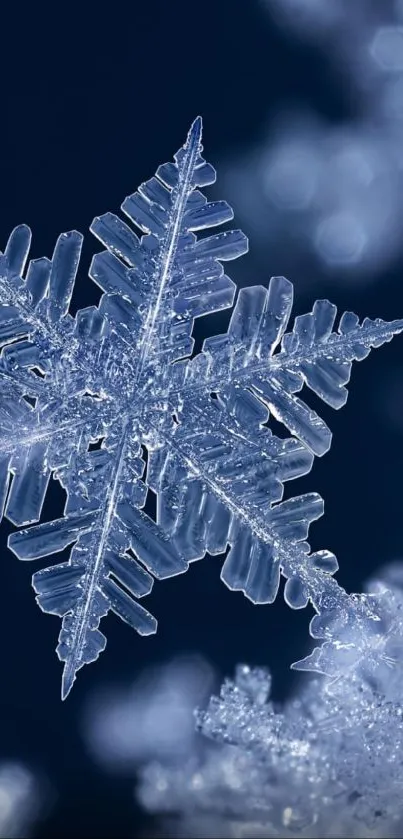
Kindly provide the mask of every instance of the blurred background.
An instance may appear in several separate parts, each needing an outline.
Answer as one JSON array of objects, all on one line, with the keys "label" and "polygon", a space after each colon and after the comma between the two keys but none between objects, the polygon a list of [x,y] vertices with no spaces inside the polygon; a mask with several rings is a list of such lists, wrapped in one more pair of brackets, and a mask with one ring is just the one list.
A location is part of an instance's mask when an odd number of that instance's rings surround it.
[{"label": "blurred background", "polygon": [[[392,319],[403,316],[403,0],[219,0],[206,0],[200,5],[183,0],[135,2],[101,7],[17,5],[2,12],[1,85],[2,103],[0,248],[16,223],[25,222],[33,229],[33,257],[51,254],[58,233],[74,228],[86,233],[94,215],[113,210],[179,148],[195,115],[203,115],[205,156],[219,171],[213,194],[233,204],[236,222],[250,238],[250,253],[228,269],[239,285],[266,284],[271,275],[284,274],[295,284],[296,315],[310,310],[315,299],[323,297],[360,315]],[[166,754],[181,759],[193,742],[192,707],[202,703],[239,661],[271,667],[277,700],[294,687],[289,665],[309,651],[309,610],[291,612],[280,598],[272,607],[256,607],[220,582],[221,559],[209,557],[191,567],[187,574],[156,585],[146,604],[159,620],[159,634],[142,640],[112,616],[102,622],[109,644],[97,663],[82,671],[67,703],[60,702],[61,666],[54,651],[60,626],[58,619],[39,612],[29,580],[41,563],[19,563],[5,545],[11,525],[1,527],[2,553],[0,627],[3,684],[0,696],[0,836],[113,837],[158,835],[158,825],[143,814],[134,799],[135,768],[142,760]],[[403,347],[398,337],[353,370],[347,406],[338,414],[321,405],[320,412],[335,434],[332,449],[298,485],[298,491],[317,490],[325,499],[325,516],[311,528],[311,545],[334,551],[340,563],[339,582],[350,591],[361,591],[364,579],[382,564],[403,556],[401,477],[403,473]],[[73,309],[95,303],[100,295],[85,275],[97,244],[88,233]],[[197,341],[226,328],[227,315],[207,317],[195,326]],[[48,512],[59,516],[64,496],[54,485],[47,503]]]}]

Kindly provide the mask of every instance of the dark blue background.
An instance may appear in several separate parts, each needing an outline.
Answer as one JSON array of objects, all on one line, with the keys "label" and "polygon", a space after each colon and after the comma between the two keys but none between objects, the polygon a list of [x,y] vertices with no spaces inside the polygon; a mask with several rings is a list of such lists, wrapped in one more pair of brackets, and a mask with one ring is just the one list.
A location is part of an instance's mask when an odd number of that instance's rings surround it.
[{"label": "dark blue background", "polygon": [[[33,256],[50,255],[59,232],[75,228],[85,233],[94,215],[113,209],[181,145],[193,117],[203,114],[205,156],[220,170],[220,161],[262,139],[267,119],[287,103],[308,105],[330,122],[350,119],[353,107],[349,87],[314,46],[307,48],[286,37],[252,0],[205,0],[201,5],[180,0],[149,0],[145,3],[105,4],[74,11],[70,4],[19,7],[3,21],[1,44],[1,248],[15,223],[27,222],[33,229]],[[160,621],[158,636],[141,640],[111,616],[103,621],[109,644],[98,662],[84,670],[66,704],[60,701],[61,666],[54,651],[59,630],[59,619],[41,614],[29,583],[32,569],[6,550],[6,538],[12,526],[2,524],[0,627],[2,672],[0,700],[0,758],[16,757],[49,776],[59,796],[54,810],[36,835],[61,837],[126,836],[141,828],[143,818],[133,810],[132,780],[106,778],[92,764],[80,739],[79,722],[85,699],[98,683],[127,682],[149,662],[162,662],[179,652],[201,651],[222,673],[230,673],[237,661],[270,665],[274,673],[276,696],[283,696],[290,686],[289,663],[307,652],[309,612],[291,612],[280,599],[273,607],[255,608],[239,594],[230,593],[219,580],[221,560],[209,558],[193,566],[188,574],[156,585],[147,605]],[[333,549],[340,561],[339,581],[350,590],[360,590],[367,575],[379,565],[401,554],[401,475],[403,471],[403,439],[373,407],[387,367],[398,370],[403,354],[400,338],[354,368],[348,404],[340,414],[320,408],[335,434],[333,449],[298,486],[298,491],[317,490],[326,500],[326,516],[311,528],[312,546]],[[370,286],[326,284],[326,293],[340,308],[389,319],[403,315],[400,262]],[[88,233],[73,307],[88,305],[99,298],[86,276],[91,255],[98,246]],[[252,252],[228,271],[240,284],[265,283],[270,275],[284,272],[283,264],[268,264],[264,275],[255,273]],[[204,319],[196,331],[199,338],[223,329],[224,317]],[[313,302],[300,291],[295,270],[296,314],[311,308]],[[49,506],[58,516],[61,497],[53,487]]]}]

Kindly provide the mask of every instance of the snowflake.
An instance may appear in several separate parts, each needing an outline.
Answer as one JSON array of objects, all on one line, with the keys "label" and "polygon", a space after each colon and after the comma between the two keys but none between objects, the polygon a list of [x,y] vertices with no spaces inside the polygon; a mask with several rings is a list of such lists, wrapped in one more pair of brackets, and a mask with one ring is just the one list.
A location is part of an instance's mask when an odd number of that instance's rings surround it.
[{"label": "snowflake", "polygon": [[[335,409],[345,404],[352,363],[403,330],[403,321],[360,320],[346,312],[333,332],[336,308],[326,300],[316,302],[311,313],[296,318],[292,331],[286,332],[292,308],[293,286],[283,277],[273,277],[268,288],[252,287],[240,290],[227,333],[206,340],[200,353],[192,358],[194,318],[231,307],[236,289],[220,264],[246,252],[248,243],[242,231],[226,231],[197,239],[195,233],[230,221],[233,212],[225,201],[208,202],[197,188],[215,182],[215,171],[201,156],[201,118],[193,123],[183,148],[121,205],[124,213],[143,233],[140,239],[129,225],[111,212],[95,219],[90,229],[107,249],[93,257],[89,275],[103,291],[99,305],[79,310],[74,318],[68,312],[83,239],[75,230],[59,237],[52,259],[32,260],[25,271],[31,233],[25,225],[15,229],[0,260],[1,416],[1,498],[5,516],[16,526],[34,525],[11,534],[8,545],[20,559],[30,560],[57,553],[74,543],[69,560],[34,573],[33,584],[41,610],[63,617],[57,652],[64,665],[62,698],[70,692],[78,668],[96,659],[107,643],[98,625],[110,609],[144,636],[156,632],[156,620],[137,600],[150,592],[154,577],[161,580],[186,571],[190,563],[207,553],[220,554],[229,546],[221,577],[229,588],[242,591],[255,603],[271,603],[276,597],[281,572],[286,578],[285,599],[295,609],[311,601],[318,612],[351,609],[351,602],[332,576],[338,562],[328,550],[311,554],[306,540],[310,523],[323,513],[323,500],[313,492],[282,501],[284,482],[310,472],[314,455],[323,455],[330,446],[331,434],[323,420],[296,395],[304,384]],[[54,521],[38,523],[51,474],[68,493],[63,517]],[[270,413],[292,434],[281,440],[268,427]],[[156,520],[144,510],[149,490],[157,495]]]}]

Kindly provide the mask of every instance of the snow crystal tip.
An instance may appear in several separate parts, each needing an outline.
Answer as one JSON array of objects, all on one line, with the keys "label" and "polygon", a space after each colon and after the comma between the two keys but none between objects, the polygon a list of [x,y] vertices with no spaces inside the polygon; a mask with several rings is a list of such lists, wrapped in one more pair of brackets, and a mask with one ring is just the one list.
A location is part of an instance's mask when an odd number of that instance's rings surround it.
[{"label": "snow crystal tip", "polygon": [[403,319],[400,319],[392,321],[391,325],[395,334],[400,334],[403,330]]},{"label": "snow crystal tip", "polygon": [[197,146],[200,144],[202,136],[202,131],[203,123],[202,118],[199,114],[195,119],[190,127],[187,139],[187,144],[191,145],[193,144]]},{"label": "snow crystal tip", "polygon": [[66,664],[64,668],[62,679],[61,694],[61,698],[63,702],[68,696],[73,686],[74,682],[76,678],[76,674],[74,670],[69,664]]}]

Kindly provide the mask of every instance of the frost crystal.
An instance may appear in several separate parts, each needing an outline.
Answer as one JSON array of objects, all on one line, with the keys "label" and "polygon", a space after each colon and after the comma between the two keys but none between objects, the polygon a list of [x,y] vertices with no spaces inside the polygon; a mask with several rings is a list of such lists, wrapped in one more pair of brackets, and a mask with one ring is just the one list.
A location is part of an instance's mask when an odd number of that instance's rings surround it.
[{"label": "frost crystal", "polygon": [[[235,680],[226,680],[218,697],[212,697],[206,711],[197,713],[198,726],[203,736],[217,745],[210,750],[196,748],[185,763],[169,763],[161,757],[142,768],[138,796],[147,810],[162,814],[166,830],[163,835],[244,839],[279,837],[401,837],[403,829],[402,793],[403,777],[403,710],[401,700],[403,685],[403,566],[401,562],[383,572],[382,579],[372,582],[368,596],[380,618],[379,633],[367,632],[366,645],[377,650],[377,666],[369,669],[361,663],[351,668],[335,682],[305,677],[298,694],[282,707],[276,707],[270,699],[271,679],[267,670],[238,665]],[[348,627],[339,640],[353,647],[357,639]]]},{"label": "frost crystal", "polygon": [[[359,320],[355,314],[345,312],[334,332],[336,308],[327,301],[316,302],[311,313],[296,318],[292,330],[286,333],[292,305],[292,285],[283,277],[273,277],[267,290],[260,286],[240,290],[227,333],[205,340],[202,351],[192,359],[194,318],[232,306],[236,288],[220,264],[246,252],[248,242],[241,231],[226,231],[197,239],[195,233],[231,220],[233,213],[225,201],[208,202],[197,188],[215,182],[215,171],[201,156],[201,118],[194,121],[183,148],[122,204],[123,213],[144,233],[140,240],[130,226],[111,212],[95,219],[90,229],[107,249],[93,257],[89,275],[103,291],[99,305],[79,310],[74,318],[68,312],[83,239],[75,230],[59,237],[52,259],[31,260],[25,273],[31,231],[23,225],[15,230],[0,261],[1,417],[1,498],[5,516],[16,526],[38,523],[51,474],[68,491],[64,517],[12,533],[8,544],[21,560],[37,559],[57,552],[74,543],[69,561],[35,572],[33,584],[41,610],[64,617],[57,652],[64,666],[62,697],[68,696],[78,668],[96,659],[107,643],[98,622],[111,609],[144,636],[156,631],[156,620],[137,600],[150,592],[154,578],[163,579],[186,571],[190,562],[209,552],[218,555],[230,545],[221,576],[230,589],[241,590],[255,603],[271,603],[276,597],[281,572],[287,579],[284,596],[291,607],[302,608],[310,598],[316,610],[327,617],[314,629],[325,633],[326,644],[314,667],[328,667],[333,623],[327,616],[336,610],[338,622],[372,620],[367,603],[354,604],[331,577],[338,563],[328,550],[311,554],[306,540],[310,523],[323,513],[323,500],[314,492],[282,501],[284,482],[309,473],[314,455],[323,455],[330,447],[331,433],[321,418],[296,396],[304,384],[335,409],[345,404],[352,360],[359,360],[403,329],[403,321]],[[271,414],[292,433],[286,440],[276,437],[266,425]],[[149,489],[157,495],[156,522],[144,509]]]}]

